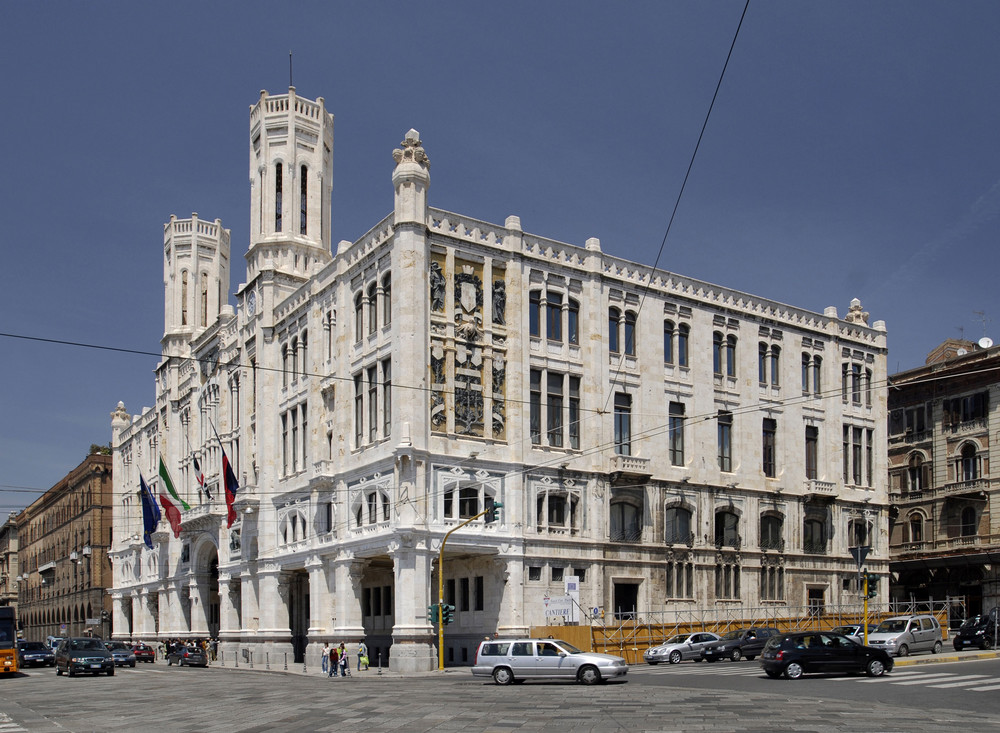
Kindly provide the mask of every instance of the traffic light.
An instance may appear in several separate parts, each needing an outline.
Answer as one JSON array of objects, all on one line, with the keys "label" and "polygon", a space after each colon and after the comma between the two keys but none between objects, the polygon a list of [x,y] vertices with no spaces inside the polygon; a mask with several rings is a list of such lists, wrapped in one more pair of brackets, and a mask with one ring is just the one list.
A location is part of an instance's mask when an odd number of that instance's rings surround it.
[{"label": "traffic light", "polygon": [[452,623],[455,609],[455,605],[445,604],[441,604],[441,613],[442,623],[446,625]]},{"label": "traffic light", "polygon": [[433,604],[428,606],[428,612],[427,617],[428,621],[432,624],[436,624],[440,622],[439,608],[440,608],[438,604]]},{"label": "traffic light", "polygon": [[485,524],[489,524],[499,520],[500,516],[499,510],[503,507],[503,503],[495,501],[492,497],[487,496],[485,500],[485,511],[484,520]]},{"label": "traffic light", "polygon": [[878,578],[875,574],[866,572],[864,575],[865,579],[866,589],[865,597],[870,599],[877,595],[877,590]]}]

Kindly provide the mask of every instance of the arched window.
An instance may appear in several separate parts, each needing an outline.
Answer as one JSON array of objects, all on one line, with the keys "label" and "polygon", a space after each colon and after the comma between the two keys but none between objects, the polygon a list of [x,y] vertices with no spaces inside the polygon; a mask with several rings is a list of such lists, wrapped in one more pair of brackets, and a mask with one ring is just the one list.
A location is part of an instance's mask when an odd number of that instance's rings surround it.
[{"label": "arched window", "polygon": [[814,356],[813,359],[813,383],[812,387],[814,395],[819,395],[822,390],[822,382],[821,378],[822,366],[822,357]]},{"label": "arched window", "polygon": [[737,337],[734,335],[729,335],[726,340],[726,373],[728,377],[735,377],[736,361],[736,351]]},{"label": "arched window", "polygon": [[780,551],[784,549],[783,533],[783,516],[776,514],[765,514],[760,517],[760,549],[766,549],[778,550]]},{"label": "arched window", "polygon": [[579,315],[580,305],[576,300],[568,299],[567,316],[567,335],[569,344],[579,345]]},{"label": "arched window", "polygon": [[923,542],[923,518],[920,514],[916,513],[909,517],[909,541],[912,543],[918,543]]},{"label": "arched window", "polygon": [[979,474],[978,469],[978,458],[975,445],[971,443],[967,443],[962,447],[960,457],[960,481],[973,481],[977,479]]},{"label": "arched window", "polygon": [[299,343],[297,337],[294,337],[291,342],[291,346],[289,350],[291,363],[291,382],[294,383],[297,381],[299,372],[298,353]]},{"label": "arched window", "polygon": [[184,270],[181,274],[181,325],[184,326],[188,325],[188,272]]},{"label": "arched window", "polygon": [[675,327],[672,321],[666,320],[664,323],[664,339],[663,343],[664,359],[665,364],[674,364],[674,331]]},{"label": "arched window", "polygon": [[531,291],[529,294],[529,335],[533,337],[540,337],[541,321],[541,295],[540,291]]},{"label": "arched window", "polygon": [[641,542],[641,515],[640,508],[631,502],[620,500],[610,502],[610,542]]},{"label": "arched window", "polygon": [[664,539],[666,545],[679,544],[688,544],[693,541],[692,528],[692,511],[684,506],[675,506],[665,510],[665,524]]},{"label": "arched window", "polygon": [[616,308],[610,308],[608,314],[608,326],[609,330],[608,337],[609,341],[608,346],[611,353],[616,354],[620,353],[619,334],[619,322],[621,318],[621,312]]},{"label": "arched window", "polygon": [[713,373],[721,377],[723,370],[723,335],[719,332],[713,332]]},{"label": "arched window", "polygon": [[679,324],[677,334],[677,364],[681,367],[688,367],[689,364],[688,351],[690,328],[689,324]]},{"label": "arched window", "polygon": [[275,232],[282,232],[282,202],[283,180],[283,167],[281,163],[275,164]]},{"label": "arched window", "polygon": [[548,341],[562,342],[562,294],[549,291],[546,295],[546,336]]},{"label": "arched window", "polygon": [[282,381],[283,387],[287,387],[289,379],[289,368],[290,364],[289,355],[289,348],[287,343],[282,346]]},{"label": "arched window", "polygon": [[918,492],[928,488],[926,481],[926,467],[920,453],[914,453],[909,460],[907,473],[908,485],[908,490],[912,492]]},{"label": "arched window", "polygon": [[978,526],[977,513],[974,507],[968,506],[962,509],[961,516],[961,533],[963,537],[974,536],[978,533]]},{"label": "arched window", "polygon": [[826,540],[825,525],[823,521],[814,517],[805,519],[803,526],[803,552],[815,554],[825,554],[826,550]]},{"label": "arched window", "polygon": [[810,371],[811,361],[809,353],[803,352],[801,358],[801,381],[803,394],[808,394],[810,390],[810,384],[811,376]]},{"label": "arched window", "polygon": [[758,382],[763,385],[767,383],[767,344],[762,342],[758,344]]},{"label": "arched window", "polygon": [[307,341],[308,343],[307,331],[303,331],[300,338],[298,349],[299,356],[298,361],[299,372],[301,376],[306,377],[309,373],[309,368],[307,358]]},{"label": "arched window", "polygon": [[307,203],[308,199],[307,192],[307,188],[308,170],[304,164],[300,170],[300,235],[307,235]]},{"label": "arched window", "polygon": [[726,510],[720,510],[715,513],[715,543],[717,547],[740,547],[739,526],[739,517],[736,513]]},{"label": "arched window", "polygon": [[354,302],[355,328],[355,336],[356,342],[360,343],[364,335],[364,298],[363,293],[359,291],[355,296]]},{"label": "arched window", "polygon": [[772,345],[770,351],[770,366],[771,370],[770,379],[771,385],[776,388],[780,383],[780,347],[776,345]]},{"label": "arched window", "polygon": [[207,327],[208,306],[208,274],[204,272],[201,275],[200,309],[201,311],[200,317],[201,327]]},{"label": "arched window", "polygon": [[375,282],[369,285],[367,292],[368,328],[368,334],[374,334],[377,329],[378,318],[377,317],[377,288]]},{"label": "arched window", "polygon": [[636,356],[636,317],[635,313],[629,311],[625,313],[624,324],[624,343],[625,353],[630,356]]},{"label": "arched window", "polygon": [[383,324],[387,326],[391,323],[392,304],[391,289],[391,274],[386,274],[382,280],[382,312]]}]

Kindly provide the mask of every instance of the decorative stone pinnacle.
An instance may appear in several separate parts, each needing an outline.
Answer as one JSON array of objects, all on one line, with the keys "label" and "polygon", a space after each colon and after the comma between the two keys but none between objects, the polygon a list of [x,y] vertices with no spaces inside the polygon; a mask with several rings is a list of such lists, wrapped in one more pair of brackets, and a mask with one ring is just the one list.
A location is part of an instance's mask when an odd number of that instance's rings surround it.
[{"label": "decorative stone pinnacle", "polygon": [[860,323],[864,325],[868,325],[869,313],[863,310],[859,299],[856,298],[851,301],[848,312],[845,316],[845,321],[853,323]]},{"label": "decorative stone pinnacle", "polygon": [[418,164],[425,168],[429,168],[430,164],[427,156],[419,136],[419,132],[411,128],[406,134],[401,144],[403,149],[395,149],[393,152],[393,158],[398,165],[404,162],[410,162]]}]

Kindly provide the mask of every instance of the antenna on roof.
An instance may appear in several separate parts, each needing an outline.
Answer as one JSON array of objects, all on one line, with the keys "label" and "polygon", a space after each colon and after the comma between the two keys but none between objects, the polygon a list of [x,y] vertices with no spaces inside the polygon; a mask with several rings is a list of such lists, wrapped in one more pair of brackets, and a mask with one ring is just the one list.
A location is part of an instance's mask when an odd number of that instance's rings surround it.
[{"label": "antenna on roof", "polygon": [[293,87],[293,67],[292,56],[292,52],[290,49],[289,54],[289,88]]}]

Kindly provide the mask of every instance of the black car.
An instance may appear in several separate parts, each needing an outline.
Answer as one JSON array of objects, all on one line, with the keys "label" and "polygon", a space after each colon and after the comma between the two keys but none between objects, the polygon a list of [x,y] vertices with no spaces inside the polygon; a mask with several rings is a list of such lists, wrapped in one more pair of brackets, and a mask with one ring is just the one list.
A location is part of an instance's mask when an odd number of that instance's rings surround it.
[{"label": "black car", "polygon": [[55,653],[55,670],[57,675],[62,675],[64,671],[71,677],[79,673],[90,673],[96,675],[102,673],[112,677],[115,673],[115,663],[112,656],[101,639],[86,637],[61,639]]},{"label": "black car", "polygon": [[31,666],[54,666],[55,662],[54,653],[51,648],[41,642],[23,641],[18,641],[17,646],[20,666],[24,667]]},{"label": "black car", "polygon": [[168,666],[175,664],[182,666],[199,666],[206,667],[208,664],[207,654],[201,648],[194,646],[189,646],[179,645],[167,654],[167,662]]},{"label": "black car", "polygon": [[708,662],[714,662],[724,659],[739,661],[743,658],[751,660],[760,655],[767,641],[780,632],[774,627],[751,627],[731,631],[723,635],[719,641],[713,642],[702,649],[701,658]]},{"label": "black car", "polygon": [[831,632],[804,632],[781,634],[770,639],[764,649],[759,662],[766,674],[773,679],[783,676],[789,679],[798,679],[805,673],[815,672],[833,674],[863,672],[872,677],[878,677],[893,669],[893,659],[886,651],[865,646],[844,635]]},{"label": "black car", "polygon": [[975,646],[981,649],[986,649],[993,646],[996,640],[996,634],[998,622],[997,615],[999,610],[995,608],[988,613],[971,617],[964,622],[958,631],[953,641],[954,650],[960,651],[966,648]]}]

